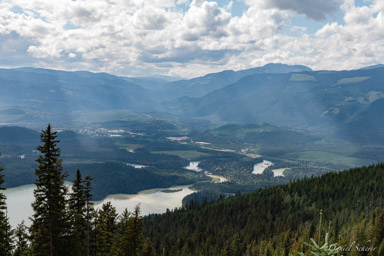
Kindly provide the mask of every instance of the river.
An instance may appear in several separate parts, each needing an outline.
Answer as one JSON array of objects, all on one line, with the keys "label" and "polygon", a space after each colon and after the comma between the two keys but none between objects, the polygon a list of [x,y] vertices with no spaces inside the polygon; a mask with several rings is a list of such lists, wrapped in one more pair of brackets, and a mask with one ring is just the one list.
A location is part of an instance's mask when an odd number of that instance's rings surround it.
[{"label": "river", "polygon": [[[264,170],[268,168],[269,167],[274,165],[274,163],[266,160],[263,160],[263,162],[256,164],[254,166],[252,173],[255,174],[263,174]],[[278,168],[280,169],[275,169],[271,170],[273,173],[275,178],[276,177],[285,177],[284,173],[285,171],[291,169],[289,168]]]},{"label": "river", "polygon": [[[209,177],[211,178],[213,183],[220,183],[227,182],[230,181],[226,178],[222,176],[215,175],[207,171],[204,171],[204,174]],[[185,169],[197,172],[199,172],[203,171],[202,169],[198,167],[198,166],[200,162],[190,162],[188,166],[185,167]]]},{"label": "river", "polygon": [[269,161],[265,160],[264,159],[262,163],[255,164],[252,172],[254,174],[263,174],[264,170],[269,167],[273,165],[273,163]]}]

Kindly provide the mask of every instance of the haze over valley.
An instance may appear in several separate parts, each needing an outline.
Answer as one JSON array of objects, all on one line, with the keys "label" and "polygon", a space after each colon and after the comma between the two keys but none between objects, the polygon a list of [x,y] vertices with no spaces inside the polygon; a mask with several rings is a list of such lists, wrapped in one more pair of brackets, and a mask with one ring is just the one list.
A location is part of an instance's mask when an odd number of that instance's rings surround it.
[{"label": "haze over valley", "polygon": [[57,1],[1,0],[0,5],[0,256],[262,256],[351,255],[384,256],[384,246],[384,8],[384,0],[243,0],[239,1],[225,0],[63,0]]},{"label": "haze over valley", "polygon": [[[94,196],[99,200],[110,194],[135,193],[145,189],[192,184],[195,190],[202,194],[207,191],[217,196],[223,193],[229,195],[239,191],[245,192],[295,179],[382,161],[384,136],[382,120],[384,96],[384,68],[379,66],[349,71],[314,71],[304,66],[292,66],[281,64],[269,64],[262,67],[239,71],[225,71],[191,79],[170,82],[160,79],[119,77],[104,73],[74,72],[27,68],[1,70],[1,115],[3,125],[0,129],[0,139],[3,164],[13,167],[5,170],[7,188],[34,183],[34,161],[37,156],[35,148],[39,143],[39,130],[50,122],[59,133],[64,167],[73,175],[78,167],[87,175],[94,177]],[[192,172],[184,168],[194,161],[199,161],[199,168],[211,175],[221,176],[226,182],[214,183],[202,172]],[[270,161],[274,164],[257,175],[252,174],[253,166],[264,161]],[[287,168],[283,175],[274,176],[272,169]]]}]

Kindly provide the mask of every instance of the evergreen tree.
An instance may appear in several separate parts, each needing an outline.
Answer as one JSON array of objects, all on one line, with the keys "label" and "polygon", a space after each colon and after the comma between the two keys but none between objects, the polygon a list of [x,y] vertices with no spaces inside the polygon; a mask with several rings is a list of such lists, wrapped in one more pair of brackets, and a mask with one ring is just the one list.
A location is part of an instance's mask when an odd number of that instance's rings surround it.
[{"label": "evergreen tree", "polygon": [[37,256],[53,256],[68,255],[68,232],[69,226],[68,215],[66,207],[66,201],[67,189],[64,183],[64,179],[68,174],[62,170],[62,161],[60,158],[60,150],[57,146],[58,140],[55,132],[53,132],[51,126],[49,125],[40,135],[43,145],[36,148],[41,152],[36,161],[39,165],[35,171],[36,179],[35,183],[36,187],[34,191],[35,200],[32,204],[34,212],[32,219],[31,232],[32,246],[33,254]]},{"label": "evergreen tree", "polygon": [[25,225],[24,221],[22,221],[17,227],[14,232],[15,248],[14,253],[13,251],[13,256],[23,256],[30,255],[30,249],[28,245],[28,238],[27,228]]},{"label": "evergreen tree", "polygon": [[103,204],[101,209],[98,211],[97,215],[95,231],[95,235],[96,251],[95,255],[100,256],[109,256],[113,242],[114,241],[117,228],[116,222],[117,216],[116,210],[109,201]]},{"label": "evergreen tree", "polygon": [[156,254],[155,255],[155,250],[150,239],[148,238],[147,238],[144,244],[143,249],[141,255],[142,256],[155,256]]},{"label": "evergreen tree", "polygon": [[124,235],[126,241],[127,241],[126,245],[127,250],[129,253],[125,255],[133,256],[137,256],[141,251],[143,247],[143,238],[142,234],[144,226],[143,220],[141,216],[140,215],[140,207],[136,206],[134,211],[133,214],[129,220],[128,226]]},{"label": "evergreen tree", "polygon": [[117,224],[117,236],[115,240],[111,249],[111,255],[117,256],[119,255],[123,255],[124,253],[123,247],[122,249],[121,246],[123,242],[125,232],[128,227],[131,216],[131,214],[126,208],[123,212],[118,218],[119,220]]},{"label": "evergreen tree", "polygon": [[2,185],[4,182],[4,176],[2,173],[3,170],[0,166],[0,255],[2,255],[6,256],[11,255],[12,246],[12,242],[11,237],[12,234],[7,215],[6,196],[1,192],[5,190],[5,189]]},{"label": "evergreen tree", "polygon": [[140,215],[140,210],[139,206],[136,206],[133,214],[129,217],[127,225],[125,229],[117,238],[113,247],[113,255],[120,256],[138,256],[142,252],[143,246],[143,240],[142,233],[144,225],[142,218]]},{"label": "evergreen tree", "polygon": [[69,207],[71,226],[71,255],[77,256],[78,255],[90,255],[90,241],[92,220],[94,216],[94,212],[92,200],[91,187],[91,183],[92,177],[86,176],[84,180],[79,169],[76,173],[76,178],[73,182],[72,191],[69,201]]},{"label": "evergreen tree", "polygon": [[76,174],[76,178],[73,182],[72,191],[69,201],[69,209],[71,225],[71,255],[78,256],[85,255],[87,251],[87,217],[86,215],[87,211],[86,192],[87,194],[85,182],[82,178],[80,170],[77,170]]},{"label": "evergreen tree", "polygon": [[120,233],[126,232],[125,231],[129,224],[130,216],[131,218],[131,213],[125,208],[123,212],[119,217],[118,230],[119,234]]},{"label": "evergreen tree", "polygon": [[242,254],[243,249],[241,243],[241,239],[239,235],[237,233],[232,241],[231,246],[232,255],[235,256],[241,256]]},{"label": "evergreen tree", "polygon": [[86,175],[85,180],[85,201],[86,205],[85,206],[86,210],[85,214],[86,228],[86,255],[89,256],[91,252],[91,239],[92,227],[91,229],[93,218],[94,220],[95,212],[93,206],[93,202],[91,202],[92,198],[91,189],[91,185],[92,177]]},{"label": "evergreen tree", "polygon": [[370,239],[372,239],[372,246],[378,248],[384,240],[384,213],[383,211],[379,213],[379,214],[374,221],[375,221],[370,235]]}]

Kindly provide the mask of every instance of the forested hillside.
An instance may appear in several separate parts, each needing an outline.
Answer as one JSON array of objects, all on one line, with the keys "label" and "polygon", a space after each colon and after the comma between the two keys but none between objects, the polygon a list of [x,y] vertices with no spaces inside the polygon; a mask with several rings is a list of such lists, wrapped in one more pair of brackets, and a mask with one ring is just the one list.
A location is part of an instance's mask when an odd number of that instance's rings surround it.
[{"label": "forested hillside", "polygon": [[[337,173],[330,173],[323,176],[292,182],[288,184],[260,190],[253,193],[241,195],[204,204],[191,203],[187,208],[164,214],[145,218],[145,236],[150,237],[159,255],[165,249],[165,255],[226,255],[230,256],[245,255],[295,255],[299,252],[305,252],[305,255],[311,255],[309,246],[304,245],[304,241],[310,243],[310,238],[314,238],[316,242],[324,243],[325,234],[329,233],[330,243],[335,243],[350,250],[338,255],[384,255],[384,213],[383,209],[384,181],[384,164],[374,165]],[[360,252],[361,247],[371,248],[372,252]]]}]

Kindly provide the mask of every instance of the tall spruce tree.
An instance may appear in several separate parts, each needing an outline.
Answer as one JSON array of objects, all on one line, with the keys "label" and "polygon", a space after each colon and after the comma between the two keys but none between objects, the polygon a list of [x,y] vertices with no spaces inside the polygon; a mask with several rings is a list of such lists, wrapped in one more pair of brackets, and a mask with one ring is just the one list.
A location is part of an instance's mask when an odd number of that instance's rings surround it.
[{"label": "tall spruce tree", "polygon": [[156,256],[155,250],[150,239],[148,238],[146,238],[146,241],[145,241],[141,255],[142,256]]},{"label": "tall spruce tree", "polygon": [[111,255],[113,256],[117,256],[124,255],[124,248],[122,248],[123,241],[124,243],[126,229],[128,228],[131,216],[131,214],[126,207],[125,209],[122,213],[118,218],[116,237],[112,246],[111,251]]},{"label": "tall spruce tree", "polygon": [[35,183],[36,187],[34,191],[35,200],[32,204],[34,212],[32,219],[31,232],[31,238],[33,254],[37,256],[65,256],[69,254],[68,237],[69,224],[66,203],[67,188],[64,183],[64,178],[67,177],[67,173],[63,172],[62,161],[60,158],[60,150],[57,146],[58,140],[55,132],[53,132],[50,124],[40,135],[43,145],[36,148],[41,152],[36,161],[39,165],[35,171],[36,179]]},{"label": "tall spruce tree", "polygon": [[137,205],[134,210],[133,214],[130,219],[125,234],[124,234],[126,242],[126,248],[129,253],[130,254],[125,254],[127,255],[138,256],[140,253],[143,247],[143,243],[144,243],[142,234],[144,226],[144,223],[142,218],[140,215],[140,209],[139,205]]},{"label": "tall spruce tree", "polygon": [[96,220],[95,233],[95,255],[100,256],[111,256],[111,249],[114,241],[117,228],[117,222],[116,224],[118,214],[116,213],[116,209],[112,206],[111,201],[103,204],[101,209],[98,211]]},{"label": "tall spruce tree", "polygon": [[91,182],[92,178],[90,176],[86,176],[84,180],[79,169],[76,173],[76,178],[73,182],[72,191],[69,201],[69,208],[71,227],[71,255],[77,256],[88,255],[90,254],[90,240],[91,224],[94,213],[91,190]]},{"label": "tall spruce tree", "polygon": [[69,208],[71,227],[71,255],[78,256],[85,255],[87,250],[86,241],[87,224],[86,213],[86,187],[85,182],[82,178],[80,170],[77,170],[76,174],[76,178],[73,182],[72,191],[69,201]]},{"label": "tall spruce tree", "polygon": [[2,193],[5,189],[2,185],[4,182],[4,176],[2,173],[3,170],[0,166],[0,255],[2,255],[6,256],[11,255],[12,247],[12,243],[11,236],[12,234],[10,225],[8,219],[7,215],[6,196]]},{"label": "tall spruce tree", "polygon": [[91,237],[93,220],[96,214],[94,210],[92,199],[91,188],[91,182],[93,178],[89,176],[85,176],[85,195],[86,211],[85,215],[86,225],[86,255],[89,256],[91,251]]},{"label": "tall spruce tree", "polygon": [[[144,227],[144,223],[142,218],[140,215],[140,210],[139,206],[136,206],[134,211],[132,215],[128,219],[125,226],[124,230],[120,233],[115,241],[111,255],[116,256],[137,256],[141,254],[143,250],[143,245],[144,243],[142,233]],[[146,248],[147,252],[150,248]]]},{"label": "tall spruce tree", "polygon": [[14,232],[15,248],[12,256],[23,256],[30,255],[30,249],[28,244],[28,240],[29,236],[27,232],[27,228],[25,225],[24,221],[22,221],[16,228]]}]

